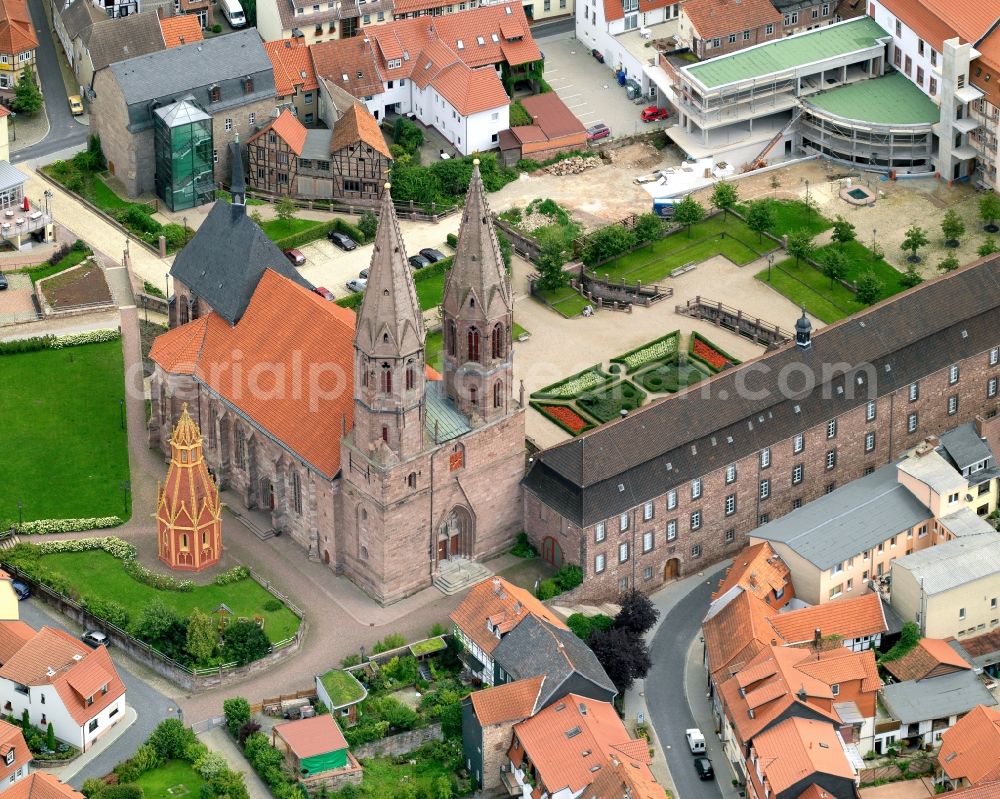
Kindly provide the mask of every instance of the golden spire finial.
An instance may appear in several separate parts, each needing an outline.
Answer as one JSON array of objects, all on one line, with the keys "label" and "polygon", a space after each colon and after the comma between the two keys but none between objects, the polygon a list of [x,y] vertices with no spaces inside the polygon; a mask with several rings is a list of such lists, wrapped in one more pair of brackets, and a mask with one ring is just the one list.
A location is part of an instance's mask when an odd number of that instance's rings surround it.
[{"label": "golden spire finial", "polygon": [[199,444],[202,438],[197,424],[191,416],[188,410],[188,403],[183,403],[181,414],[174,428],[172,436],[172,443],[178,446],[193,446]]}]

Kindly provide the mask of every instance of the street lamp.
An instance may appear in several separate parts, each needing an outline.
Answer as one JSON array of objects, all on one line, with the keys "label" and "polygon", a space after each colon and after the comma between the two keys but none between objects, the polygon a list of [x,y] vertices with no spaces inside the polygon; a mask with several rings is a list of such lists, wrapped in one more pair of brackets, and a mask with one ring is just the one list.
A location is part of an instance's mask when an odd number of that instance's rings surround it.
[{"label": "street lamp", "polygon": [[45,204],[45,213],[51,222],[51,201],[54,196],[52,190],[46,189],[43,193]]},{"label": "street lamp", "polygon": [[16,126],[15,122],[17,114],[13,111],[10,111],[9,116],[12,124],[13,140],[15,141],[17,140],[16,133]]},{"label": "street lamp", "polygon": [[128,494],[130,490],[130,485],[129,481],[125,480],[120,482],[120,488],[122,492],[123,496],[123,513],[128,516]]},{"label": "street lamp", "polygon": [[770,253],[768,256],[768,282],[772,281],[771,280],[771,270],[774,260],[774,253]]},{"label": "street lamp", "polygon": [[17,504],[18,510],[18,532],[20,533],[23,523],[23,501],[19,500]]},{"label": "street lamp", "polygon": [[875,259],[877,235],[877,229],[873,227],[873,239],[872,254],[873,260]]}]

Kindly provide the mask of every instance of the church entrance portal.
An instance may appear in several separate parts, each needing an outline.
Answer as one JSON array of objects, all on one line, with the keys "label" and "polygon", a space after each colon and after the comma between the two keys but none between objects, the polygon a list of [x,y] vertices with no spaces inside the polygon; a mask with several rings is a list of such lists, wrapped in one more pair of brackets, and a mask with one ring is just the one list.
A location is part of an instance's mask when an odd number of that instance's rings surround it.
[{"label": "church entrance portal", "polygon": [[472,558],[474,554],[474,520],[469,510],[462,506],[455,506],[438,530],[437,557],[439,561],[455,558]]}]

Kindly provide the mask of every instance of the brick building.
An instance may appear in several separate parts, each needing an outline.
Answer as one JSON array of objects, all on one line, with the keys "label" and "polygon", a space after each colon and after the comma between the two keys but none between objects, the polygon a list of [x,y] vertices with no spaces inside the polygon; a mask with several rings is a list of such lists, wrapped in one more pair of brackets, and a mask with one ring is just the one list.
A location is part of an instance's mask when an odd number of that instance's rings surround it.
[{"label": "brick building", "polygon": [[[160,336],[153,345],[151,444],[166,451],[171,427],[186,400],[206,437],[205,457],[218,484],[237,493],[245,505],[269,513],[273,527],[286,531],[313,558],[348,577],[377,600],[386,604],[418,591],[463,560],[476,560],[508,548],[520,527],[524,437],[523,405],[512,397],[512,297],[479,172],[474,170],[453,264],[445,283],[445,328],[462,331],[445,358],[444,379],[425,364],[423,319],[389,191],[384,192],[366,294],[358,314],[321,299],[306,281],[292,279],[275,270],[285,256],[254,238],[244,251],[254,269],[219,273],[214,259],[187,263],[178,293],[201,285],[209,312]],[[187,248],[209,252],[241,240],[221,225],[205,230],[214,212],[245,216],[241,195],[234,193],[234,206],[217,206]],[[186,304],[179,295],[171,302],[182,309]]]},{"label": "brick building", "polygon": [[699,59],[711,58],[723,55],[755,45],[778,40],[783,36],[783,17],[769,0],[689,0],[681,5],[679,28],[681,41],[695,53]]},{"label": "brick building", "polygon": [[1000,335],[996,322],[1000,300],[1000,258],[993,257],[917,287],[812,335],[807,322],[798,332],[799,340],[719,375],[705,385],[679,393],[572,440],[536,454],[525,478],[524,527],[533,543],[556,563],[580,564],[585,576],[578,597],[603,598],[632,587],[648,590],[738,552],[751,530],[889,462],[931,435],[937,435],[980,414],[990,418],[997,413],[997,378],[1000,374]]}]

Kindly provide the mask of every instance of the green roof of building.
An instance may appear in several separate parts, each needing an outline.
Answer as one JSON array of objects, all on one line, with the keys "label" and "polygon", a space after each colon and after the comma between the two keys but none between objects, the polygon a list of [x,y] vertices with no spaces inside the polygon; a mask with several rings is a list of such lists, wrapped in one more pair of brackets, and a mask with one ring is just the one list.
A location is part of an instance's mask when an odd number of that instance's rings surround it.
[{"label": "green roof of building", "polygon": [[849,119],[881,125],[909,125],[932,124],[940,121],[939,107],[902,73],[894,72],[883,77],[864,81],[803,98],[804,102],[832,114]]},{"label": "green roof of building", "polygon": [[737,81],[753,79],[868,48],[876,44],[876,39],[889,36],[872,18],[865,16],[842,23],[820,28],[709,60],[684,69],[709,89]]}]

